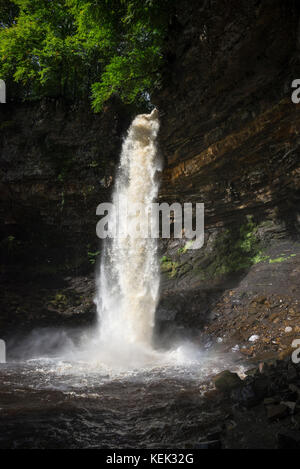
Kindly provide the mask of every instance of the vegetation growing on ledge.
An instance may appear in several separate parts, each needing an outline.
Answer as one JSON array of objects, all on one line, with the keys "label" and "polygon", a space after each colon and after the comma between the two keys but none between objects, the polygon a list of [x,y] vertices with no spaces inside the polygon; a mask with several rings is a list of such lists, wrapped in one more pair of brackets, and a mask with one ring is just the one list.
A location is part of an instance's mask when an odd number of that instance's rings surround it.
[{"label": "vegetation growing on ledge", "polygon": [[214,248],[215,258],[208,268],[208,274],[212,276],[217,276],[248,269],[253,265],[268,259],[268,257],[264,255],[260,247],[260,242],[258,236],[258,226],[253,221],[251,217],[249,217],[247,222],[240,227],[239,231],[233,230],[226,230],[222,235],[218,237]]},{"label": "vegetation growing on ledge", "polygon": [[165,255],[160,259],[161,268],[161,272],[167,274],[169,278],[178,278],[182,277],[189,272],[191,276],[203,281],[217,279],[226,275],[241,271],[246,271],[252,266],[262,262],[267,262],[273,264],[284,262],[295,257],[297,254],[282,254],[278,257],[272,258],[264,253],[261,240],[259,234],[260,229],[266,227],[266,222],[257,225],[250,216],[247,221],[238,228],[232,228],[224,230],[216,239],[211,252],[207,253],[199,251],[200,254],[188,256],[188,250],[191,242],[189,241],[182,247],[178,249],[174,256],[169,257]]},{"label": "vegetation growing on ledge", "polygon": [[180,265],[179,262],[173,261],[166,256],[163,256],[160,261],[161,265],[161,270],[163,273],[167,273],[170,278],[172,278],[176,277],[177,273],[177,270]]},{"label": "vegetation growing on ledge", "polygon": [[[191,259],[182,258],[183,254],[187,253],[190,242],[177,250],[177,254],[174,259],[164,256],[161,259],[161,271],[168,273],[169,277],[180,277],[189,271],[192,271],[192,275],[204,281],[210,279],[217,278],[230,273],[241,271],[249,269],[252,265],[269,260],[269,256],[266,256],[263,252],[258,234],[258,230],[261,225],[256,225],[250,216],[245,223],[238,229],[227,229],[217,237],[211,253],[203,256],[192,257]],[[279,262],[279,260],[269,261],[272,262]]]},{"label": "vegetation growing on ledge", "polygon": [[282,256],[277,258],[271,259],[269,259],[269,262],[270,264],[275,263],[280,263],[290,259],[296,256],[296,254],[287,255],[283,254],[282,254]]},{"label": "vegetation growing on ledge", "polygon": [[72,291],[58,291],[54,296],[54,297],[49,298],[49,304],[48,306],[56,308],[62,311],[66,310],[69,306],[80,306],[82,302],[82,296],[81,296],[76,293]]},{"label": "vegetation growing on ledge", "polygon": [[98,251],[94,252],[88,251],[88,259],[90,263],[90,264],[94,265],[96,262],[97,257],[100,253],[99,249]]},{"label": "vegetation growing on ledge", "polygon": [[73,99],[91,96],[93,109],[98,112],[112,95],[118,95],[122,101],[128,103],[146,101],[151,91],[160,85],[161,48],[166,32],[172,9],[172,0],[54,0],[50,2],[46,0],[0,0],[0,77],[12,84],[16,83],[23,85],[17,89],[22,98],[31,99],[47,96],[65,96]]}]

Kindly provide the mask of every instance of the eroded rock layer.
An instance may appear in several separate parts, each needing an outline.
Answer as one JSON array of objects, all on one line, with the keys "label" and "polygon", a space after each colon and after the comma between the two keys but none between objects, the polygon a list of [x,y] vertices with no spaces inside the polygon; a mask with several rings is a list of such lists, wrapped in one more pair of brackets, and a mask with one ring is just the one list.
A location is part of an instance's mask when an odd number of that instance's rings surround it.
[{"label": "eroded rock layer", "polygon": [[[299,281],[299,243],[300,152],[299,147],[300,107],[291,101],[291,82],[300,75],[299,46],[299,5],[295,2],[273,1],[240,1],[238,7],[234,1],[182,2],[175,13],[166,47],[165,85],[156,98],[162,117],[160,142],[165,161],[160,198],[166,202],[205,202],[205,246],[199,251],[186,250],[186,241],[174,241],[163,244],[161,262],[164,280],[158,316],[162,323],[173,321],[183,324],[204,327],[232,346],[243,331],[249,338],[263,323],[262,308],[266,327],[269,307],[278,300],[291,305],[300,300],[297,285]],[[271,347],[283,350],[291,343],[291,338],[281,340],[287,317],[283,317],[275,331],[263,332],[260,344],[246,344],[246,350]],[[253,309],[253,299],[263,296],[266,307]],[[228,322],[231,313],[236,319]],[[251,320],[246,320],[252,310]],[[273,295],[280,296],[275,302]],[[293,328],[293,336],[298,334]]]}]

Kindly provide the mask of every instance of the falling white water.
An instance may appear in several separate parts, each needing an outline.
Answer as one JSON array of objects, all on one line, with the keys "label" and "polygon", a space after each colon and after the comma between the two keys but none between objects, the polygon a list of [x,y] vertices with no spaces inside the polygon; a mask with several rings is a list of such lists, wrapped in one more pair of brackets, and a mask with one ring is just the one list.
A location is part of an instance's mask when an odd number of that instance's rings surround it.
[{"label": "falling white water", "polygon": [[[151,114],[138,115],[132,122],[122,147],[120,163],[113,194],[113,204],[120,207],[143,206],[142,213],[121,212],[121,216],[110,216],[108,220],[109,229],[118,235],[104,240],[100,268],[98,273],[96,302],[98,315],[98,327],[91,336],[83,331],[79,350],[67,348],[64,354],[65,359],[84,363],[84,370],[90,367],[110,376],[144,372],[159,373],[187,373],[188,369],[207,374],[207,369],[220,371],[215,365],[217,361],[213,354],[208,354],[193,343],[186,340],[176,340],[168,350],[153,348],[152,339],[156,309],[159,297],[160,272],[158,259],[157,238],[136,236],[137,218],[140,223],[152,228],[154,220],[149,224],[149,211],[158,194],[158,179],[157,174],[161,169],[161,164],[157,154],[156,140],[159,128],[158,111],[154,110]],[[125,232],[127,236],[118,236]]]},{"label": "falling white water", "polygon": [[[157,257],[157,240],[149,237],[145,238],[137,237],[134,230],[136,220],[131,215],[125,219],[126,215],[119,217],[114,223],[127,223],[127,237],[116,237],[105,241],[98,282],[98,290],[96,300],[99,318],[100,332],[100,344],[106,344],[111,349],[122,350],[131,346],[140,347],[144,350],[151,349],[151,340],[153,331],[155,311],[157,305],[159,290],[159,267]],[[139,115],[133,120],[123,144],[119,169],[113,195],[113,202],[115,206],[132,206],[138,203],[143,205],[146,214],[157,195],[158,190],[157,171],[161,170],[157,154],[156,139],[159,128],[158,111],[154,109],[150,115],[145,114]]]},{"label": "falling white water", "polygon": [[[200,380],[225,368],[237,369],[228,357],[221,357],[212,351],[207,352],[194,343],[187,340],[177,340],[167,349],[155,349],[152,345],[152,338],[156,308],[159,295],[159,265],[157,257],[157,239],[149,237],[136,237],[136,219],[141,220],[140,214],[125,215],[109,221],[117,224],[112,228],[122,228],[126,221],[128,237],[117,237],[105,240],[100,268],[98,273],[96,302],[99,319],[97,330],[81,330],[79,337],[60,329],[39,329],[34,331],[23,341],[16,340],[14,352],[17,359],[26,360],[26,373],[38,380],[38,387],[44,386],[66,391],[70,389],[70,395],[74,396],[74,389],[98,389],[101,384],[107,385],[108,381],[123,379],[161,380],[162,376],[189,378]],[[159,128],[158,113],[155,109],[150,115],[138,115],[132,123],[123,144],[119,169],[113,195],[113,204],[128,205],[142,204],[144,217],[158,194],[157,172],[161,170],[156,145],[156,139]],[[147,226],[149,220],[147,215],[144,219]],[[47,378],[40,382],[42,376]]]}]

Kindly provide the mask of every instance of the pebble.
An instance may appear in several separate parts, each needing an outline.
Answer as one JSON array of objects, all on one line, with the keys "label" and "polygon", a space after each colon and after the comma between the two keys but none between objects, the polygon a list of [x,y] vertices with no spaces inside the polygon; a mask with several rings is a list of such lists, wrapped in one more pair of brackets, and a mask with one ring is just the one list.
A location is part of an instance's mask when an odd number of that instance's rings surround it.
[{"label": "pebble", "polygon": [[226,370],[218,374],[213,377],[213,381],[215,385],[216,389],[222,392],[228,392],[242,384],[242,381],[238,375],[238,374],[230,372],[229,370]]},{"label": "pebble", "polygon": [[259,338],[259,336],[257,335],[253,335],[249,338],[249,342],[256,342]]}]

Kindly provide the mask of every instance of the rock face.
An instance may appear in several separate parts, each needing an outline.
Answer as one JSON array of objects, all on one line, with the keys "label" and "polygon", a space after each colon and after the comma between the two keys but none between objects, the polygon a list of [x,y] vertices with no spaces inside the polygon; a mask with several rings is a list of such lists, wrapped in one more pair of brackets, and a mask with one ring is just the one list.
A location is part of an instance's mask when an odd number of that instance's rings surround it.
[{"label": "rock face", "polygon": [[217,390],[221,391],[225,393],[229,393],[231,390],[236,388],[240,386],[242,382],[238,375],[235,373],[230,372],[229,370],[225,370],[214,377],[213,381]]},{"label": "rock face", "polygon": [[[8,237],[12,252],[15,244],[21,243],[14,247],[21,253],[22,243],[26,243],[26,262],[33,263],[40,253],[47,258],[50,264],[54,261],[62,265],[68,262],[79,268],[83,261],[88,259],[86,247],[90,241],[95,248],[95,226],[97,219],[95,211],[99,202],[107,201],[122,138],[126,125],[117,106],[109,108],[101,116],[92,114],[89,110],[58,101],[45,101],[40,103],[30,104],[8,104],[0,107],[1,127],[0,147],[1,151],[1,213],[4,223],[1,227],[2,238]],[[85,256],[84,260],[79,256]]]},{"label": "rock face", "polygon": [[[165,63],[162,88],[153,99],[161,114],[160,149],[165,161],[161,184],[160,202],[205,202],[205,244],[201,250],[188,250],[186,240],[161,241],[162,276],[161,299],[157,312],[158,329],[162,332],[172,324],[205,330],[213,338],[222,338],[222,347],[230,348],[243,343],[247,357],[271,347],[280,352],[288,351],[292,339],[297,337],[296,324],[300,298],[298,289],[300,266],[299,227],[300,171],[300,106],[291,102],[291,82],[300,75],[299,3],[295,1],[269,0],[241,0],[238,4],[233,0],[185,0],[177,3],[165,45]],[[54,101],[40,103],[24,104],[11,103],[0,107],[1,193],[3,284],[1,303],[2,326],[16,319],[17,326],[34,311],[43,311],[46,323],[58,315],[67,317],[92,310],[92,279],[98,244],[95,232],[97,204],[108,199],[123,134],[129,123],[131,113],[116,102],[110,103],[103,114],[96,116],[85,108]],[[259,335],[260,340],[253,344],[248,342],[250,335]],[[290,325],[293,332],[283,332]]]},{"label": "rock face", "polygon": [[1,310],[0,328],[4,334],[7,324],[14,328],[37,319],[43,323],[56,323],[59,317],[70,317],[74,313],[85,313],[93,311],[93,273],[99,249],[99,241],[96,235],[96,208],[99,203],[108,201],[124,133],[130,120],[129,112],[115,102],[110,103],[101,115],[93,115],[88,104],[80,106],[57,100],[46,100],[38,103],[10,103],[0,106],[1,201],[0,210],[2,220],[1,229],[1,279],[2,285],[0,298]]},{"label": "rock face", "polygon": [[[239,331],[239,318],[248,313],[254,297],[264,296],[266,301],[275,304],[271,296],[281,292],[278,300],[288,304],[297,304],[300,299],[296,285],[300,269],[298,247],[299,232],[300,146],[299,134],[300,106],[291,102],[291,83],[300,73],[299,5],[295,2],[269,1],[239,1],[220,1],[180,2],[173,20],[165,51],[167,59],[165,85],[155,100],[162,114],[160,142],[165,162],[160,198],[169,202],[203,202],[205,206],[205,246],[198,251],[187,250],[184,241],[173,241],[162,245],[163,292],[158,314],[162,324],[171,318],[181,324],[198,324],[201,328],[209,319],[221,322],[218,332],[233,336],[235,331]],[[242,333],[256,334],[255,326],[262,320],[255,313]],[[226,327],[226,319],[234,310],[238,313],[230,327]],[[232,337],[231,346],[237,344]]]}]

